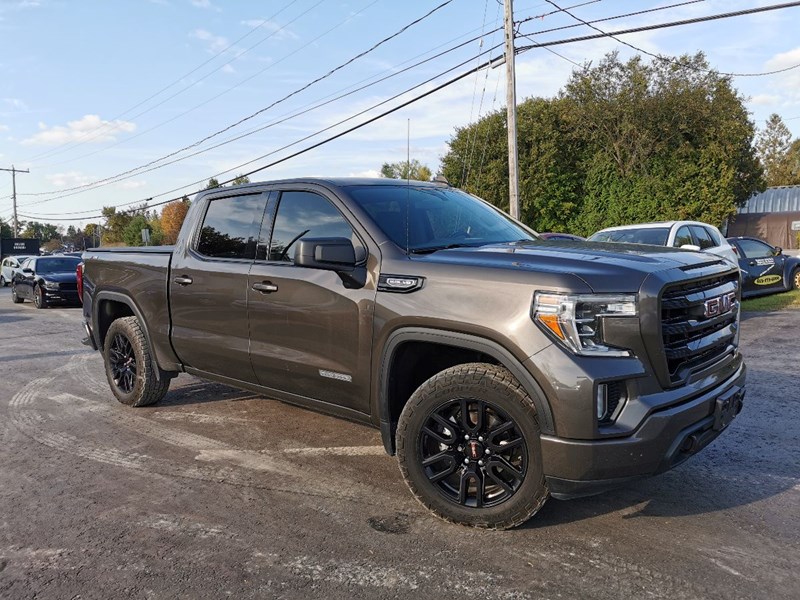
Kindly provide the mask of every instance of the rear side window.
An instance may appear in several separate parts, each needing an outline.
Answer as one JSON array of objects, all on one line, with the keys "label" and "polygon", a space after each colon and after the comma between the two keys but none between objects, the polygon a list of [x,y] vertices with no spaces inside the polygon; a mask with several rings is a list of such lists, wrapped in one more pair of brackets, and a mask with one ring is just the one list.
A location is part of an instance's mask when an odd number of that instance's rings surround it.
[{"label": "rear side window", "polygon": [[717,245],[713,240],[706,228],[699,226],[692,226],[691,229],[697,241],[697,244],[702,250],[714,247]]},{"label": "rear side window", "polygon": [[197,245],[197,251],[204,256],[217,258],[254,259],[256,247],[256,228],[261,221],[266,205],[266,194],[252,194],[210,200],[201,229]]},{"label": "rear side window", "polygon": [[341,237],[353,240],[353,230],[347,221],[335,206],[325,198],[316,193],[301,191],[288,191],[281,194],[270,243],[268,260],[273,261],[292,262],[296,243],[303,238]]},{"label": "rear side window", "polygon": [[686,226],[681,226],[677,232],[674,241],[673,246],[679,248],[685,245],[692,245],[694,244],[689,228]]}]

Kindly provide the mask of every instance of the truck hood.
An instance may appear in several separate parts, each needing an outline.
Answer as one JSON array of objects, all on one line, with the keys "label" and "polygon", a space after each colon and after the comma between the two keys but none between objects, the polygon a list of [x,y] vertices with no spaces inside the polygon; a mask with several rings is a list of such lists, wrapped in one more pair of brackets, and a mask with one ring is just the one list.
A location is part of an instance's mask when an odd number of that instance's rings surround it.
[{"label": "truck hood", "polygon": [[722,262],[721,258],[700,253],[671,248],[633,244],[539,240],[527,241],[448,249],[417,257],[416,260],[457,265],[471,265],[489,268],[519,269],[524,271],[569,274],[579,277],[596,292],[634,293],[639,290],[644,280],[649,274],[674,268],[691,267]]}]

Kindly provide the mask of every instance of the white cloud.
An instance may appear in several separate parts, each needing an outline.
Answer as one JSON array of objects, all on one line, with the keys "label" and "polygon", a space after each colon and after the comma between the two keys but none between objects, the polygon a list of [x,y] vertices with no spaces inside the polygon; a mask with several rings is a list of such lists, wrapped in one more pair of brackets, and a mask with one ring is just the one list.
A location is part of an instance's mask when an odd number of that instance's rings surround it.
[{"label": "white cloud", "polygon": [[237,73],[236,72],[236,70],[229,64],[225,64],[222,68],[222,72],[229,74]]},{"label": "white cloud", "polygon": [[765,105],[771,105],[775,104],[780,101],[780,96],[771,94],[757,94],[750,99],[750,104],[758,106]]},{"label": "white cloud", "polygon": [[59,187],[71,187],[80,186],[94,181],[94,177],[77,171],[70,171],[70,172],[51,174],[46,175],[45,177],[52,186]]},{"label": "white cloud", "polygon": [[208,51],[212,53],[217,53],[225,49],[229,46],[228,40],[223,36],[217,36],[206,30],[202,29],[197,29],[190,34],[190,37],[206,42]]},{"label": "white cloud", "polygon": [[4,132],[9,130],[9,127],[6,125],[0,124],[0,132]]},{"label": "white cloud", "polygon": [[56,145],[76,141],[99,143],[116,140],[115,134],[119,132],[126,133],[132,132],[137,128],[134,123],[122,120],[108,121],[103,120],[97,115],[86,115],[80,119],[68,122],[66,126],[57,126],[49,127],[44,123],[39,123],[40,131],[28,138],[23,140],[21,144],[30,145]]},{"label": "white cloud", "polygon": [[22,111],[27,111],[28,107],[25,102],[20,99],[16,98],[2,98],[2,102],[14,109]]},{"label": "white cloud", "polygon": [[242,25],[252,28],[259,28],[272,33],[272,38],[279,41],[289,39],[294,40],[299,39],[298,35],[292,31],[274,22],[263,19],[252,19],[241,21]]},{"label": "white cloud", "polygon": [[209,0],[191,0],[191,3],[194,7],[203,9],[212,10],[219,12],[221,12],[221,9],[215,5]]},{"label": "white cloud", "polygon": [[131,190],[140,188],[146,186],[147,182],[143,180],[126,180],[118,184],[120,188]]}]

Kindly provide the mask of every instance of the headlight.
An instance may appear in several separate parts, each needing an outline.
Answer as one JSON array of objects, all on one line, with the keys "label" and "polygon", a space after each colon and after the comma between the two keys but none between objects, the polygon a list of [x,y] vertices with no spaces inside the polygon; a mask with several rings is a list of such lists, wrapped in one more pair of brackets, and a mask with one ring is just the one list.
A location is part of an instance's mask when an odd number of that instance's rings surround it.
[{"label": "headlight", "polygon": [[568,349],[578,355],[619,357],[632,355],[629,351],[607,345],[602,338],[602,319],[606,317],[636,317],[638,313],[636,295],[618,295],[600,294],[582,295],[564,294],[552,292],[536,292],[532,312],[532,319],[548,333],[552,335]]},{"label": "headlight", "polygon": [[44,283],[44,287],[49,290],[58,290],[59,288],[59,283],[57,282],[45,281]]}]

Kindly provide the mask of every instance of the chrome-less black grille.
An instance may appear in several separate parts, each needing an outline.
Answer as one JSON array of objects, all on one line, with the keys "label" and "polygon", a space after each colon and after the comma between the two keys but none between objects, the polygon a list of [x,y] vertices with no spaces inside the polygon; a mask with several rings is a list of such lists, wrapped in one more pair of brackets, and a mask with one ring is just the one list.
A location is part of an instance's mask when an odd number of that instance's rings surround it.
[{"label": "chrome-less black grille", "polygon": [[77,291],[77,283],[60,283],[58,288],[62,291]]},{"label": "chrome-less black grille", "polygon": [[667,287],[661,295],[661,326],[665,357],[671,382],[675,383],[681,381],[692,371],[718,360],[730,351],[738,325],[738,297],[739,277],[737,272]]}]

